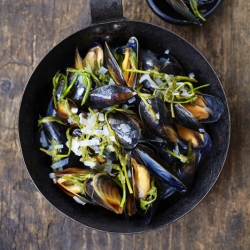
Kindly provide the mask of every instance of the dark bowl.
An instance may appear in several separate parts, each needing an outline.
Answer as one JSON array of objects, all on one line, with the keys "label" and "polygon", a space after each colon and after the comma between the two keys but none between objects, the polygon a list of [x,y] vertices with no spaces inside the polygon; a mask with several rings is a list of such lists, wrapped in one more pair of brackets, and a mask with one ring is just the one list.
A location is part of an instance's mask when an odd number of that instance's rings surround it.
[{"label": "dark bowl", "polygon": [[[218,78],[214,71],[206,59],[194,47],[181,37],[170,31],[158,26],[142,22],[123,20],[92,25],[71,35],[62,41],[57,45],[43,58],[34,71],[29,79],[23,94],[20,108],[19,119],[19,136],[21,148],[25,164],[29,174],[34,184],[41,193],[56,209],[72,219],[82,224],[87,227],[108,232],[129,233],[136,233],[143,232],[163,227],[180,218],[193,209],[196,205],[200,203],[210,190],[216,181],[221,171],[226,158],[229,144],[230,130],[230,123],[228,106],[225,94]],[[107,40],[111,46],[125,44],[132,35],[137,37],[142,48],[146,48],[160,53],[168,49],[182,65],[186,72],[193,72],[200,83],[211,83],[210,87],[206,88],[206,93],[214,95],[221,99],[224,105],[225,110],[221,118],[218,122],[207,126],[207,130],[210,135],[213,142],[213,146],[210,152],[202,156],[200,169],[196,174],[194,184],[192,190],[188,195],[184,196],[177,194],[163,202],[150,224],[146,225],[141,217],[136,216],[130,221],[126,221],[124,215],[117,215],[100,207],[89,205],[83,206],[77,203],[70,197],[63,193],[53,182],[49,177],[51,161],[50,157],[39,150],[39,144],[37,141],[39,115],[44,116],[52,93],[52,79],[57,71],[73,64],[76,46],[83,56],[94,41],[98,41],[102,43]]]},{"label": "dark bowl", "polygon": [[[179,25],[184,25],[182,26],[189,25],[194,25],[194,23],[193,22],[188,20],[180,14],[173,9],[166,1],[167,0],[146,0],[149,6],[155,14],[163,20],[169,23]],[[217,9],[222,2],[224,0],[214,0],[214,2],[205,5],[207,6],[203,8],[207,10],[206,11],[204,15],[203,15],[206,20]],[[201,21],[199,17],[198,20],[199,20],[201,24],[203,21]]]}]

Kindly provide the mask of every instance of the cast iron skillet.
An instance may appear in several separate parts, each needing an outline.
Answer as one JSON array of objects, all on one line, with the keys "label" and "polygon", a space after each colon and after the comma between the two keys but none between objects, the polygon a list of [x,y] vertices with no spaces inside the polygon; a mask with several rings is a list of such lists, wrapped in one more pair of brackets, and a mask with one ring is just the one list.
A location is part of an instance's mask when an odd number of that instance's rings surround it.
[{"label": "cast iron skillet", "polygon": [[[123,15],[121,1],[114,2],[109,0],[105,1],[91,0],[92,25],[69,36],[53,48],[41,61],[31,76],[24,91],[19,114],[19,136],[22,153],[28,172],[36,187],[49,202],[61,212],[70,218],[88,227],[103,231],[123,233],[139,233],[162,227],[180,218],[194,208],[205,197],[216,181],[221,171],[225,161],[229,144],[230,130],[230,122],[228,106],[225,94],[218,78],[206,59],[189,43],[174,33],[158,26],[143,22],[124,20]],[[100,207],[89,205],[82,206],[66,195],[55,185],[49,177],[51,161],[49,157],[40,151],[37,141],[38,121],[39,115],[44,116],[51,96],[52,86],[52,78],[57,71],[73,64],[75,49],[79,48],[80,54],[84,55],[93,41],[102,42],[106,40],[112,45],[125,44],[132,35],[137,37],[142,48],[146,48],[158,52],[162,52],[168,49],[182,64],[186,72],[193,72],[198,80],[202,83],[211,83],[211,87],[207,88],[207,93],[215,95],[221,99],[224,105],[225,111],[220,120],[214,124],[208,126],[207,130],[213,140],[213,147],[209,154],[203,156],[200,169],[197,173],[192,191],[186,196],[176,195],[163,202],[159,210],[150,224],[146,225],[141,217],[135,217],[130,221],[126,221],[123,215],[117,215]],[[98,23],[104,20],[107,22]]]},{"label": "cast iron skillet", "polygon": [[[194,25],[194,23],[193,22],[188,20],[180,14],[173,9],[166,1],[167,0],[146,0],[149,6],[156,15],[166,22],[178,25],[185,25],[183,26],[190,25]],[[214,2],[205,5],[207,6],[203,8],[207,10],[206,11],[204,15],[203,15],[206,20],[213,14],[215,10],[219,7],[223,0],[214,0]],[[198,19],[202,25],[203,22],[199,17]]]}]

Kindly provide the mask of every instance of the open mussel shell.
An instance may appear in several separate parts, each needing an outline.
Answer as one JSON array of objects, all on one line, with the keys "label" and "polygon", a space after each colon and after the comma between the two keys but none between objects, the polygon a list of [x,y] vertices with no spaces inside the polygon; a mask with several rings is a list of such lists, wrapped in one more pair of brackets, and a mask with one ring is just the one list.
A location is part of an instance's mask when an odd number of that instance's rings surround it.
[{"label": "open mussel shell", "polygon": [[142,161],[152,175],[155,176],[166,183],[175,188],[181,193],[186,193],[187,189],[184,184],[170,166],[168,166],[164,160],[160,157],[156,155],[150,150],[148,148],[141,145],[138,145],[134,150],[137,155]]},{"label": "open mussel shell", "polygon": [[96,88],[90,92],[89,98],[86,104],[92,108],[94,108],[101,109],[106,107],[125,102],[137,94],[131,89],[127,87],[115,85],[105,85],[100,87]]},{"label": "open mussel shell", "polygon": [[93,179],[89,179],[85,181],[85,189],[88,195],[93,199],[100,205],[111,211],[116,212],[114,213],[120,214],[123,212],[123,208],[121,207],[120,206],[122,198],[121,197],[120,190],[118,186],[111,177],[103,173],[99,173],[94,176]]},{"label": "open mussel shell", "polygon": [[189,111],[200,123],[211,123],[216,121],[219,120],[222,115],[224,111],[224,106],[221,100],[217,97],[205,94],[197,94],[197,99],[195,100],[195,104],[183,104],[183,107]]},{"label": "open mussel shell", "polygon": [[108,121],[111,127],[117,136],[121,145],[126,149],[130,149],[134,148],[137,144],[139,140],[140,136],[140,132],[139,128],[135,122],[127,115],[124,113],[117,111],[116,112],[112,112],[108,114]]},{"label": "open mussel shell", "polygon": [[134,205],[136,210],[138,214],[144,217],[146,225],[147,223],[148,225],[157,209],[160,200],[158,196],[157,197],[155,201],[149,204],[145,210],[142,209],[140,204],[140,200],[146,200],[148,195],[148,193],[151,188],[151,184],[152,176],[151,176],[149,171],[145,165],[142,165],[145,163],[138,157],[134,151],[131,154],[131,161],[132,177],[133,189]]},{"label": "open mussel shell", "polygon": [[205,133],[205,131],[203,127],[200,122],[196,119],[192,113],[186,109],[183,105],[179,104],[174,104],[174,111],[175,117],[174,119],[178,125],[183,126],[190,129],[200,133]]},{"label": "open mussel shell", "polygon": [[177,142],[178,140],[178,136],[172,117],[171,117],[167,108],[165,104],[162,100],[157,97],[156,98],[148,99],[147,101],[151,106],[155,113],[156,114],[158,114],[158,119],[155,120],[150,113],[149,113],[145,104],[142,100],[139,106],[139,111],[141,119],[144,124],[146,129],[151,133],[156,135],[161,138],[171,142]]},{"label": "open mussel shell", "polygon": [[[67,123],[70,116],[69,111],[67,109],[65,102],[61,102],[57,104],[56,111],[56,115],[62,122]],[[69,108],[71,111],[72,113],[72,110],[76,110],[75,113],[79,112],[78,111],[78,108],[76,104],[70,101],[68,104]]]},{"label": "open mussel shell", "polygon": [[93,173],[93,171],[88,169],[72,168],[70,168],[63,170],[55,173],[56,179],[56,184],[63,192],[72,197],[79,203],[79,199],[81,204],[82,203],[94,204],[96,203],[91,197],[86,194],[82,194],[81,191],[80,187],[72,182],[63,178],[65,176],[71,176],[72,174],[76,174],[81,175],[81,174],[85,175],[86,174]]},{"label": "open mussel shell", "polygon": [[196,153],[194,150],[192,153],[192,157],[190,161],[191,162],[185,163],[179,161],[174,165],[174,169],[177,174],[180,178],[187,188],[188,193],[191,190],[195,174],[197,166],[199,159],[199,152]]},{"label": "open mussel shell", "polygon": [[[137,70],[138,69],[138,65],[139,49],[139,45],[138,41],[136,37],[131,37],[128,42],[125,48],[125,55],[124,59],[122,63],[122,69],[133,69],[132,64],[134,64],[134,66]],[[123,76],[126,82],[127,86],[128,86],[134,89],[136,87],[137,79],[137,73],[133,72],[123,72]],[[130,49],[131,50],[135,53],[136,58],[132,59],[135,61],[133,63],[131,60],[131,53]]]},{"label": "open mussel shell", "polygon": [[138,158],[136,155],[132,154],[131,162],[132,174],[133,189],[134,195],[135,200],[140,201],[138,200],[143,199],[145,200],[147,198],[147,194],[150,189],[150,182],[151,176],[150,178],[150,173],[148,170]]},{"label": "open mussel shell", "polygon": [[134,195],[129,193],[130,192],[127,192],[126,205],[125,203],[124,213],[127,220],[130,220],[130,216],[131,217],[137,213],[136,208],[134,197]]},{"label": "open mussel shell", "polygon": [[187,142],[191,140],[192,144],[195,149],[202,149],[204,153],[205,152],[211,149],[212,145],[212,142],[210,137],[208,133],[206,132],[202,134],[182,126],[176,125],[178,132],[179,135],[181,139]]},{"label": "open mussel shell", "polygon": [[105,53],[105,62],[108,70],[113,80],[119,85],[123,86],[127,86],[126,82],[123,76],[122,71],[120,67],[110,49],[106,41],[105,43],[104,51]]},{"label": "open mussel shell", "polygon": [[99,68],[104,64],[104,54],[103,49],[100,43],[96,42],[94,42],[90,48],[82,62],[83,67],[84,69],[87,65],[87,63],[89,64],[92,70],[95,69],[95,64],[96,62]]}]

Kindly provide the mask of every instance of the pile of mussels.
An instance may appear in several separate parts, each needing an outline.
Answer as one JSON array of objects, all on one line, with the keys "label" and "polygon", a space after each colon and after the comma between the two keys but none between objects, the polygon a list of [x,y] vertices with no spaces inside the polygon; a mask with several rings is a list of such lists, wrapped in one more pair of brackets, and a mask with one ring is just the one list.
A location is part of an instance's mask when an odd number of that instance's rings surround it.
[{"label": "pile of mussels", "polygon": [[166,51],[161,55],[148,50],[140,49],[136,37],[131,37],[126,45],[112,48],[105,42],[103,48],[98,42],[91,47],[83,59],[76,48],[74,65],[63,72],[58,72],[53,79],[53,91],[46,117],[41,117],[39,121],[39,135],[41,146],[40,150],[51,156],[53,172],[49,176],[64,192],[72,197],[77,203],[99,205],[118,214],[125,214],[127,219],[136,214],[144,216],[146,224],[150,222],[154,213],[162,200],[178,192],[184,195],[190,191],[197,167],[203,152],[208,151],[212,146],[211,139],[202,124],[218,121],[223,112],[223,104],[218,98],[204,94],[199,90],[209,84],[199,86],[192,72],[187,76],[178,62]]}]

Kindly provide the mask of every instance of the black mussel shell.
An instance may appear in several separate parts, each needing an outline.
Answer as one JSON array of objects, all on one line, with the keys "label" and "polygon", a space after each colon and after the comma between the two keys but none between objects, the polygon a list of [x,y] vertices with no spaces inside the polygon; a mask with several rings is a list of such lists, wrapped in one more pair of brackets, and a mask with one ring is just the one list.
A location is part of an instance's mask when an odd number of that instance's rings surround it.
[{"label": "black mussel shell", "polygon": [[[156,142],[152,144],[157,148],[158,153],[166,163],[170,166],[172,166],[177,160],[177,158],[173,156],[169,153],[166,150],[167,146],[169,149],[169,145],[167,143],[163,142],[164,143],[159,143]],[[171,149],[173,145],[170,145]]]},{"label": "black mussel shell", "polygon": [[154,119],[148,111],[146,106],[144,102],[142,100],[140,103],[139,107],[139,111],[141,119],[144,124],[145,128],[152,134],[154,134],[159,137],[168,141],[173,142],[177,142],[178,140],[178,134],[175,127],[174,122],[165,104],[162,100],[157,97],[156,98],[148,99],[147,101],[151,106],[155,113],[156,114],[158,114],[158,118],[159,119],[155,120]]},{"label": "black mussel shell", "polygon": [[45,121],[47,122],[43,122],[43,127],[44,133],[48,141],[54,140],[55,141],[59,144],[65,144],[67,141],[66,133],[67,129],[67,126],[64,125],[57,122],[49,122]]},{"label": "black mussel shell", "polygon": [[173,187],[168,184],[168,183],[161,181],[159,181],[158,193],[160,200],[162,200],[166,199],[176,192],[178,191]]},{"label": "black mussel shell", "polygon": [[158,59],[161,64],[161,67],[160,72],[165,73],[171,75],[185,75],[183,68],[181,66],[177,60],[172,56],[168,53],[166,53],[158,56]]},{"label": "black mussel shell", "polygon": [[187,188],[188,193],[191,190],[195,174],[197,166],[197,161],[199,156],[199,152],[198,154],[194,151],[193,150],[191,162],[187,163],[183,163],[179,161],[174,165],[174,169],[177,174],[180,178]]},{"label": "black mussel shell", "polygon": [[111,177],[103,173],[99,173],[94,176],[93,179],[88,179],[90,180],[85,181],[85,189],[88,195],[93,199],[100,205],[111,211],[116,212],[114,213],[120,214],[123,212],[123,208],[120,205],[122,198],[120,192],[121,192],[119,188],[116,183],[115,183]]},{"label": "black mussel shell", "polygon": [[164,160],[160,157],[154,154],[152,151],[145,147],[141,145],[137,145],[137,146],[134,150],[137,155],[142,161],[152,175],[155,176],[166,183],[175,188],[181,193],[186,193],[187,189],[180,179],[170,166],[168,166]]},{"label": "black mussel shell", "polygon": [[119,85],[123,86],[127,86],[126,82],[123,76],[122,71],[120,67],[110,49],[107,43],[105,41],[105,48],[104,46],[105,56],[105,62],[108,70],[113,80]]},{"label": "black mussel shell", "polygon": [[146,210],[143,216],[144,216],[144,220],[147,225],[150,223],[154,215],[157,210],[158,207],[160,203],[160,198],[161,197],[157,196],[156,200],[151,204],[149,206]]},{"label": "black mussel shell", "polygon": [[[76,80],[74,85],[71,91],[67,97],[79,106],[81,106],[81,103],[86,91],[86,87],[83,83],[82,81],[82,77],[83,76],[79,75]],[[69,79],[69,83],[72,82],[75,76],[73,76]]]},{"label": "black mussel shell", "polygon": [[199,122],[204,123],[209,123],[214,122],[218,120],[219,120],[222,115],[224,111],[224,106],[221,100],[217,97],[209,95],[204,94],[200,95],[202,96],[206,103],[206,107],[210,110],[212,110],[211,116],[207,119],[206,120],[202,120]]},{"label": "black mussel shell", "polygon": [[141,49],[140,54],[140,66],[141,70],[155,70],[160,71],[161,67],[161,63],[157,58],[158,54],[155,53],[150,50]]},{"label": "black mussel shell", "polygon": [[136,95],[136,92],[127,87],[115,85],[107,85],[99,87],[91,91],[87,102],[87,105],[93,108],[101,109],[106,107],[125,102],[131,98]]},{"label": "black mussel shell", "polygon": [[113,129],[117,136],[121,145],[126,149],[130,149],[134,148],[137,144],[139,140],[140,136],[140,131],[137,125],[129,116],[124,113],[117,111],[116,112],[112,112],[108,114],[108,121],[112,129]]},{"label": "black mussel shell", "polygon": [[194,117],[192,113],[187,110],[183,105],[179,104],[175,104],[174,107],[175,118],[174,119],[178,125],[183,126],[190,129],[200,133],[205,133],[205,131],[203,127],[199,121]]}]

